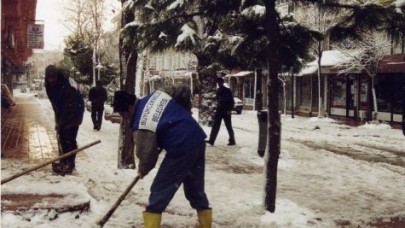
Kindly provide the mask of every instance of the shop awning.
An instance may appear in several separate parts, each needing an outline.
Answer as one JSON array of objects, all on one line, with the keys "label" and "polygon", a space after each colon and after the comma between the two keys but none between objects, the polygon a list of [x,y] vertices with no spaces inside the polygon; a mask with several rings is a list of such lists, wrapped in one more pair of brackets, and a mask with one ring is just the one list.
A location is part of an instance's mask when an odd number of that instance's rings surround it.
[{"label": "shop awning", "polygon": [[392,55],[384,57],[381,61],[380,64],[379,69],[379,73],[404,73],[405,75],[405,55],[401,54],[395,54],[397,55]]},{"label": "shop awning", "polygon": [[224,77],[240,77],[249,76],[254,74],[254,71],[240,71],[240,72],[229,74],[228,74]]},{"label": "shop awning", "polygon": [[292,75],[294,76],[298,76],[311,75],[316,74],[318,70],[318,66],[316,62],[316,61],[309,63],[307,66],[302,69],[301,70],[299,73]]}]

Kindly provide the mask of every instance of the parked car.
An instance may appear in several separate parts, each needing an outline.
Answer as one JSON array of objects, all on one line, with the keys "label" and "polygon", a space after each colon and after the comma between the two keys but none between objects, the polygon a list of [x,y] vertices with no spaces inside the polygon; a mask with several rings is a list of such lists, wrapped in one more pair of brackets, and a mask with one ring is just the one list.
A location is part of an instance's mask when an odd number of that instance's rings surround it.
[{"label": "parked car", "polygon": [[237,114],[241,114],[243,109],[243,104],[242,100],[238,99],[240,98],[234,97],[234,106],[233,111],[236,111]]}]

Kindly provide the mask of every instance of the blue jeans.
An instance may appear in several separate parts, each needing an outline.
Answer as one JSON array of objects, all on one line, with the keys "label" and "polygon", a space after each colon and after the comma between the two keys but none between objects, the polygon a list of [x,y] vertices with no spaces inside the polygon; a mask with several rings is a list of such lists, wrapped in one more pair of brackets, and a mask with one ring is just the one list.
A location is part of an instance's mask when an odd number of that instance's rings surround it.
[{"label": "blue jeans", "polygon": [[209,203],[204,189],[205,163],[205,142],[202,142],[198,147],[180,157],[176,157],[174,158],[166,156],[162,162],[158,172],[151,186],[151,193],[149,199],[149,204],[146,209],[147,212],[160,213],[164,211],[174,196],[178,188],[179,188],[182,183],[186,199],[190,202],[191,207],[198,210],[209,208]]}]

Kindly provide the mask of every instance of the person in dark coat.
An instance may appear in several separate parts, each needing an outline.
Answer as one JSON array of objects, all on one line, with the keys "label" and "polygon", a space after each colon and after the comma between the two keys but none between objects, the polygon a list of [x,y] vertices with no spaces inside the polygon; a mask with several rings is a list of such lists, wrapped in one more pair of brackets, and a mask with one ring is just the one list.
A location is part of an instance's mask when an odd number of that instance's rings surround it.
[{"label": "person in dark coat", "polygon": [[91,116],[93,124],[93,129],[98,130],[102,129],[101,128],[102,120],[104,109],[104,104],[107,99],[107,90],[102,86],[101,81],[98,80],[95,87],[91,88],[89,92],[89,99],[91,102]]},{"label": "person in dark coat", "polygon": [[205,141],[211,145],[214,145],[217,136],[220,128],[222,119],[223,119],[229,135],[229,140],[227,145],[236,145],[234,133],[232,126],[231,117],[231,113],[234,106],[234,100],[232,92],[229,88],[225,87],[223,78],[217,78],[217,83],[219,87],[216,92],[216,96],[217,104],[216,111],[214,117],[214,123],[211,131],[209,141]]},{"label": "person in dark coat", "polygon": [[136,147],[136,154],[139,159],[138,170],[138,175],[142,178],[148,174],[155,166],[160,152],[164,149],[166,154],[154,179],[150,190],[149,203],[143,214],[145,228],[160,228],[162,214],[174,196],[179,187],[183,184],[185,196],[190,203],[191,207],[197,210],[200,227],[205,228],[211,227],[212,219],[212,213],[204,187],[205,165],[205,141],[206,136],[203,130],[191,114],[191,90],[181,87],[158,90],[150,95],[138,100],[135,95],[131,95],[124,91],[117,91],[114,96],[113,109],[124,118],[132,120],[130,127],[134,132],[133,136]]},{"label": "person in dark coat", "polygon": [[[76,139],[77,137],[78,131],[83,119],[83,110],[79,110],[78,108],[80,104],[77,97],[76,89],[72,86],[70,84],[67,77],[65,77],[62,71],[53,65],[48,65],[45,70],[45,86],[47,95],[52,105],[55,117],[55,128],[57,135],[59,146],[59,154],[62,155],[78,148]],[[60,160],[60,163],[54,163],[53,165],[54,171],[62,175],[71,174],[75,166],[75,155],[70,156],[70,157]]]}]

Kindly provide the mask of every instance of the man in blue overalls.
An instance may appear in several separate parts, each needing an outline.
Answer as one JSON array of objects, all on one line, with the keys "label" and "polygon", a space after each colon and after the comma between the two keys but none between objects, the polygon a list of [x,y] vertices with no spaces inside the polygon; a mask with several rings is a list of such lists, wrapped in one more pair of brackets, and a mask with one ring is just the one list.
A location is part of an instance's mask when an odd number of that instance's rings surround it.
[{"label": "man in blue overalls", "polygon": [[130,119],[136,148],[136,154],[139,159],[138,174],[141,178],[148,174],[150,170],[155,167],[160,151],[164,149],[166,153],[151,187],[151,192],[148,205],[143,213],[145,228],[151,228],[160,227],[162,213],[166,208],[174,196],[179,186],[183,184],[185,195],[192,208],[197,210],[200,227],[211,227],[212,219],[212,212],[204,188],[205,164],[205,133],[191,114],[191,96],[190,89],[186,87],[172,87],[157,91],[150,95],[138,100],[135,95],[131,95],[124,91],[119,91],[115,93],[113,105],[114,111],[119,113],[124,119]]}]

